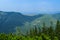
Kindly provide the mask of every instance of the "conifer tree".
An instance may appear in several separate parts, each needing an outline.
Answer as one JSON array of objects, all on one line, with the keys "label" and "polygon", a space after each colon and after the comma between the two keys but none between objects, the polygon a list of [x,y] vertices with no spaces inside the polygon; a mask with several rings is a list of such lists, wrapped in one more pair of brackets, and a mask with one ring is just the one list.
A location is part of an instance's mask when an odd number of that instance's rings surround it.
[{"label": "conifer tree", "polygon": [[60,40],[60,21],[58,20],[57,19],[56,30],[56,35],[59,39]]},{"label": "conifer tree", "polygon": [[34,29],[36,31],[34,33],[36,34],[34,35],[38,35],[38,31],[36,25]]},{"label": "conifer tree", "polygon": [[30,28],[30,29],[30,34],[29,34],[32,38],[34,34],[34,32],[32,28]]},{"label": "conifer tree", "polygon": [[42,33],[47,34],[47,26],[46,28],[45,23],[43,23],[42,32]]},{"label": "conifer tree", "polygon": [[48,33],[51,38],[51,40],[55,39],[54,38],[54,33],[53,24],[51,20],[51,23],[49,24],[51,24],[49,28],[48,29]]},{"label": "conifer tree", "polygon": [[39,26],[38,28],[38,32],[39,30],[38,35],[39,36],[40,36],[42,31],[41,32],[41,28]]}]

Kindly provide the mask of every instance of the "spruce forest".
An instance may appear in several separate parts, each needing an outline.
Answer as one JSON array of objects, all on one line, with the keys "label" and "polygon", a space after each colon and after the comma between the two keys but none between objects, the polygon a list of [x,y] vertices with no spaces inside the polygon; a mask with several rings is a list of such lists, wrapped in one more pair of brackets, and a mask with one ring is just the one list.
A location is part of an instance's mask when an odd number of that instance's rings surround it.
[{"label": "spruce forest", "polygon": [[26,34],[23,34],[21,33],[19,28],[17,28],[15,33],[10,33],[8,34],[4,33],[0,33],[0,40],[60,40],[60,21],[58,20],[57,19],[56,26],[57,27],[53,28],[53,24],[52,21],[50,27],[46,27],[45,24],[46,23],[43,23],[43,27],[41,29],[40,27],[38,28],[35,26],[34,28],[30,28],[29,32],[27,29]]}]

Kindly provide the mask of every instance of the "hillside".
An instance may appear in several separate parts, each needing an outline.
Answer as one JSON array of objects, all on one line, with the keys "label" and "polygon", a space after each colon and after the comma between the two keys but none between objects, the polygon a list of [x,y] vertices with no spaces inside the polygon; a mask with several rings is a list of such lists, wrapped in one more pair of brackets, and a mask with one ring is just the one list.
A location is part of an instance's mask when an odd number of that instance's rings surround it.
[{"label": "hillside", "polygon": [[[18,12],[4,12],[0,11],[0,32],[12,32],[14,29],[15,28],[17,27],[15,26],[22,26],[26,23],[24,22],[31,22],[37,18],[43,15],[41,14],[42,15],[32,16],[27,16],[22,14]],[[2,30],[3,31],[1,31],[1,30]]]},{"label": "hillside", "polygon": [[14,32],[15,29],[18,25],[21,29],[21,30],[25,31],[27,29],[28,31],[31,27],[35,26],[40,27],[44,26],[43,25],[44,22],[46,25],[46,26],[50,26],[51,25],[50,22],[52,21],[54,25],[52,26],[55,26],[57,20],[60,20],[60,13],[52,14],[41,14],[33,16],[22,15],[24,14],[17,12],[6,12],[0,11],[0,32],[6,32],[4,33]]}]

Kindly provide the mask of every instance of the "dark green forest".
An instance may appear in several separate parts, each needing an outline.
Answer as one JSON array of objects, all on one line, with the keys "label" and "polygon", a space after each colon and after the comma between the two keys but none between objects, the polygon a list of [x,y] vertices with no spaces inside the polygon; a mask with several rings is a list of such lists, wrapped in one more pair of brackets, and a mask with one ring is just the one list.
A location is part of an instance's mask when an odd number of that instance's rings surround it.
[{"label": "dark green forest", "polygon": [[60,40],[60,21],[57,21],[56,26],[54,29],[52,25],[53,25],[52,21],[50,27],[46,27],[45,24],[46,23],[43,23],[43,27],[42,28],[38,27],[38,29],[35,25],[35,27],[30,29],[30,31],[27,30],[26,34],[23,34],[21,33],[19,28],[17,28],[15,33],[11,33],[7,34],[3,33],[0,33],[0,40]]}]

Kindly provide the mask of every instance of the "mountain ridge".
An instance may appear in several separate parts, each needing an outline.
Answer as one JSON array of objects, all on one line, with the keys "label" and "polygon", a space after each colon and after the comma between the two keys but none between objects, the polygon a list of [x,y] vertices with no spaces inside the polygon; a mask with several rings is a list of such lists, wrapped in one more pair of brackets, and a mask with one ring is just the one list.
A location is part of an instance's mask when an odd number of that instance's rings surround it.
[{"label": "mountain ridge", "polygon": [[[24,27],[27,21],[29,26],[30,23],[33,27],[33,24],[36,23],[36,26],[37,24],[36,22],[39,20],[42,22],[40,23],[38,22],[38,25],[39,23],[41,27],[41,23],[44,21],[47,21],[46,25],[47,24],[49,23],[49,20],[53,20],[54,23],[56,20],[60,20],[60,13],[52,14],[47,14],[49,15],[45,14],[40,14],[32,16],[28,16],[21,14],[23,13],[15,12],[4,12],[0,11],[0,32],[6,32],[4,33],[14,32],[14,27],[15,29],[18,25],[19,26],[23,28],[24,28],[23,25]],[[31,26],[27,27],[29,30],[30,27]],[[58,17],[58,15],[59,15],[59,16]],[[35,20],[36,20],[37,21],[35,21]]]},{"label": "mountain ridge", "polygon": [[[1,30],[0,31],[2,30],[2,32],[10,32],[17,26],[21,26],[24,25],[25,22],[30,22],[34,20],[39,17],[41,16],[30,16],[22,15],[21,13],[15,12],[0,12],[0,18],[1,16],[0,22],[0,26]],[[10,29],[11,31],[9,31]],[[5,29],[5,27],[6,27],[6,28]]]}]

